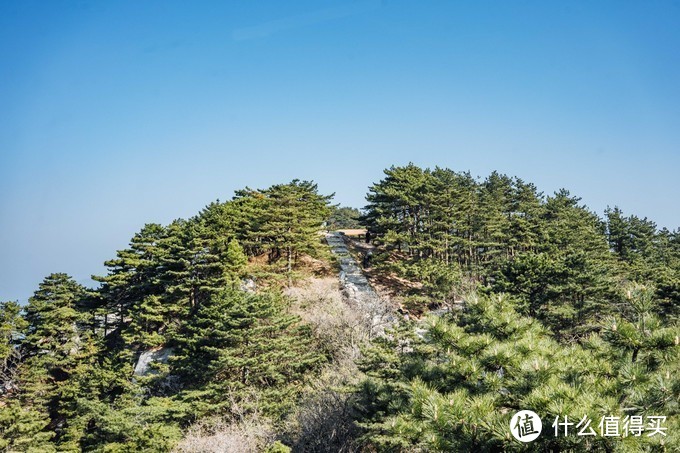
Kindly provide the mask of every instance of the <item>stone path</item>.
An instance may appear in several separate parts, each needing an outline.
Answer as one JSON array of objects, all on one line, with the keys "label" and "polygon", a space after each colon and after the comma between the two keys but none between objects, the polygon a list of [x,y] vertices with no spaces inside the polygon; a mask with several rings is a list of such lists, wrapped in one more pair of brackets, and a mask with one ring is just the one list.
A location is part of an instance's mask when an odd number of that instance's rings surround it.
[{"label": "stone path", "polygon": [[338,256],[341,268],[340,275],[340,282],[342,291],[349,306],[362,314],[372,336],[383,334],[386,329],[396,322],[396,317],[393,309],[383,300],[379,296],[371,286],[358,264],[350,254],[342,235],[336,232],[326,233],[326,240],[333,253]]}]

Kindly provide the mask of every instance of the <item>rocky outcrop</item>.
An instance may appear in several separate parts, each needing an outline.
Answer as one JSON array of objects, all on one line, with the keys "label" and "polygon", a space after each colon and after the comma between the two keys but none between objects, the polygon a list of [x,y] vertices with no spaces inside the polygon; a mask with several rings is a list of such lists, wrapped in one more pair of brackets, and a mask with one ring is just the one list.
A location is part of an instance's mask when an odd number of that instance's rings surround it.
[{"label": "rocky outcrop", "polygon": [[372,336],[383,334],[386,329],[396,322],[396,317],[393,308],[381,298],[371,286],[355,259],[350,254],[343,235],[337,232],[332,232],[326,234],[326,240],[333,253],[338,257],[340,264],[340,281],[343,294],[349,307],[362,315]]},{"label": "rocky outcrop", "polygon": [[135,366],[134,371],[134,376],[147,376],[151,374],[156,374],[156,372],[151,365],[154,363],[167,363],[168,359],[173,355],[173,349],[168,347],[159,348],[147,350],[142,352]]}]

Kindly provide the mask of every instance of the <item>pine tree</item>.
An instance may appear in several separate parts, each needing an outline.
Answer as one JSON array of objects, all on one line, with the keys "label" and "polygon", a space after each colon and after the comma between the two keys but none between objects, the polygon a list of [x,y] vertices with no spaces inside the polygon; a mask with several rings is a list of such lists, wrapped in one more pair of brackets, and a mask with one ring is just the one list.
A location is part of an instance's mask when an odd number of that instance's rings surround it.
[{"label": "pine tree", "polygon": [[17,368],[21,360],[20,339],[26,326],[26,322],[21,315],[21,306],[16,302],[0,302],[0,395],[11,391],[15,384],[16,374]]},{"label": "pine tree", "polygon": [[89,373],[96,350],[90,331],[82,328],[82,323],[88,316],[77,309],[81,300],[87,297],[87,291],[67,275],[59,273],[47,276],[27,304],[25,317],[27,322],[26,335],[21,346],[25,358],[19,367],[18,380],[19,391],[14,396],[0,417],[6,422],[8,414],[22,414],[18,420],[3,428],[11,440],[7,448],[38,449],[52,450],[46,442],[53,439],[54,445],[64,450],[76,450],[82,432],[77,404],[77,400],[80,396],[80,379]]},{"label": "pine tree", "polygon": [[55,273],[45,278],[34,295],[29,300],[26,310],[26,320],[28,324],[23,345],[27,359],[39,359],[40,363],[57,375],[64,373],[68,367],[72,365],[81,342],[81,335],[77,325],[84,319],[83,314],[78,312],[76,308],[80,300],[86,296],[86,289],[74,281],[67,274]]},{"label": "pine tree", "polygon": [[164,250],[164,257],[161,262],[162,272],[159,278],[163,285],[165,303],[171,318],[176,320],[196,311],[202,304],[234,282],[245,264],[243,256],[238,253],[237,244],[225,243],[222,238],[216,238],[209,226],[198,217],[189,221],[175,221],[168,227],[166,236],[161,240],[161,246]]},{"label": "pine tree", "polygon": [[22,405],[18,398],[18,393],[20,389],[20,366],[22,359],[21,345],[20,340],[27,325],[21,314],[21,306],[15,302],[2,302],[0,308],[0,450],[5,451],[17,450],[22,451],[54,451],[49,441],[53,437],[53,433],[42,431],[49,422],[47,412]]},{"label": "pine tree", "polygon": [[518,253],[525,252],[536,249],[540,235],[540,224],[539,220],[542,212],[543,194],[538,192],[535,186],[530,183],[526,183],[519,178],[515,178],[514,183],[511,210],[510,229],[511,233],[508,242],[508,253],[511,259]]},{"label": "pine tree", "polygon": [[496,269],[502,260],[509,258],[509,244],[511,229],[512,207],[514,187],[512,179],[505,175],[500,174],[494,171],[481,185],[479,191],[479,207],[477,211],[479,236],[477,246],[480,251],[482,263],[492,271]]},{"label": "pine tree", "polygon": [[236,239],[231,239],[227,245],[225,256],[226,270],[229,276],[229,279],[233,286],[237,283],[248,261],[248,260],[243,248]]},{"label": "pine tree", "polygon": [[661,315],[671,318],[678,319],[680,315],[680,230],[670,231],[664,228],[656,234],[652,262],[652,272],[648,277],[654,284],[656,288],[656,297],[659,301],[660,316]]},{"label": "pine tree", "polygon": [[424,171],[412,163],[404,167],[394,167],[384,170],[386,177],[378,183],[370,187],[366,198],[369,204],[365,208],[367,213],[363,220],[367,225],[369,229],[381,242],[405,252],[412,256],[416,253],[419,247],[419,235],[424,207],[422,197],[426,192],[425,188],[429,177],[429,171]]},{"label": "pine tree", "polygon": [[15,398],[0,406],[0,448],[4,451],[18,451],[36,453],[48,453],[57,451],[54,445],[51,441],[54,436],[53,432],[45,429],[50,423],[48,414],[41,408],[37,408],[24,404],[19,400]]},{"label": "pine tree", "polygon": [[173,372],[178,373],[186,383],[188,389],[182,397],[213,413],[228,410],[224,396],[228,392],[234,399],[243,398],[254,391],[260,394],[261,409],[273,414],[281,414],[285,407],[289,406],[305,379],[305,374],[316,369],[325,360],[325,356],[318,351],[309,328],[301,324],[299,318],[286,313],[282,298],[271,294],[253,295],[233,290],[229,290],[213,297],[201,306],[177,340],[178,350],[174,359]]},{"label": "pine tree", "polygon": [[145,297],[141,302],[136,304],[130,313],[130,321],[122,332],[122,336],[127,346],[137,346],[143,350],[146,349],[160,346],[166,342],[164,334],[168,320],[167,307],[164,306],[160,296],[152,295]]},{"label": "pine tree", "polygon": [[349,207],[340,207],[334,204],[331,208],[331,213],[326,222],[327,223],[326,227],[330,230],[345,229],[357,229],[362,227],[362,226],[359,220],[361,214],[358,209]]},{"label": "pine tree", "polygon": [[[542,435],[530,445],[531,451],[652,451],[666,447],[671,452],[680,440],[671,430],[680,425],[677,399],[680,382],[671,370],[678,366],[679,348],[673,339],[674,327],[651,334],[663,349],[641,351],[635,364],[630,363],[630,349],[622,355],[615,335],[624,335],[619,327],[605,334],[606,342],[597,334],[592,334],[580,344],[562,345],[535,319],[520,316],[512,300],[502,296],[486,297],[470,296],[461,315],[429,319],[377,341],[366,353],[362,367],[368,378],[357,388],[362,415],[359,422],[365,429],[365,449],[373,451],[521,451],[520,445],[509,434],[510,417],[519,410],[530,408],[542,417],[544,433],[558,416],[578,422],[585,414],[596,425],[603,415],[614,415],[622,419],[633,410],[635,415],[666,414],[669,436],[612,438],[602,436],[588,437]],[[420,335],[414,336],[416,326]]]},{"label": "pine tree", "polygon": [[103,305],[97,314],[104,319],[104,331],[105,335],[116,329],[121,330],[129,319],[131,310],[148,296],[161,294],[163,290],[159,280],[159,266],[162,261],[164,251],[160,246],[162,241],[168,234],[164,227],[158,224],[147,224],[131,239],[129,248],[117,252],[117,258],[104,262],[110,272],[105,276],[93,276],[93,279],[102,283],[99,293]]},{"label": "pine tree", "polygon": [[613,293],[612,262],[604,233],[604,225],[597,216],[578,204],[579,199],[570,195],[567,190],[562,190],[547,199],[539,218],[540,232],[539,239],[533,249],[516,255],[513,259],[503,264],[494,278],[494,289],[521,296],[527,304],[527,314],[538,317],[563,335],[583,335],[597,327],[597,316],[611,311],[613,307],[607,302]]},{"label": "pine tree", "polygon": [[288,285],[292,285],[293,269],[299,257],[305,255],[318,256],[322,249],[318,233],[330,213],[329,202],[333,195],[326,196],[319,194],[317,185],[310,181],[293,180],[291,183],[275,185],[265,190],[258,191],[247,189],[237,192],[234,202],[237,206],[243,207],[243,212],[246,217],[245,235],[242,242],[251,253],[267,253],[271,264],[283,258]]},{"label": "pine tree", "polygon": [[628,227],[627,229],[626,221],[621,210],[616,206],[612,209],[607,207],[605,214],[607,221],[607,238],[611,250],[624,260],[628,257],[630,249]]}]

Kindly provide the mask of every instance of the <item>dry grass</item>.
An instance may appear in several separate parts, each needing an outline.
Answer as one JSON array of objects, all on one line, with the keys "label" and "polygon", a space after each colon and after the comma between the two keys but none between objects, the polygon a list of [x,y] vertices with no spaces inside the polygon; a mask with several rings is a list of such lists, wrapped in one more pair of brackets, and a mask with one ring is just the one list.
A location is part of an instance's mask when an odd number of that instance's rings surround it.
[{"label": "dry grass", "polygon": [[306,255],[299,258],[297,265],[297,268],[301,270],[301,272],[319,277],[332,276],[336,274],[335,268],[326,260],[318,259]]},{"label": "dry grass", "polygon": [[315,334],[326,348],[332,353],[334,362],[352,362],[360,356],[360,346],[368,340],[370,333],[362,315],[353,310],[344,302],[337,277],[309,278],[304,285],[287,289],[286,294],[292,298],[291,312],[301,317],[303,321],[311,326]]},{"label": "dry grass", "polygon": [[[288,286],[287,265],[286,261],[283,257],[273,262],[269,262],[269,258],[267,254],[262,254],[254,257],[249,257],[248,263],[245,270],[246,275],[255,279],[259,288],[264,289],[282,289]],[[319,252],[319,257],[315,258],[308,255],[302,255],[296,258],[293,270],[292,277],[294,284],[303,284],[309,278],[319,278],[337,275],[337,271],[334,265],[334,259],[326,249],[322,248]]]},{"label": "dry grass", "polygon": [[238,423],[223,420],[219,421],[206,421],[200,422],[190,428],[183,439],[174,451],[178,453],[256,453],[264,450],[273,436],[272,431],[267,425],[258,424],[254,422],[242,422]]},{"label": "dry grass", "polygon": [[356,439],[360,431],[355,424],[353,395],[343,390],[346,386],[357,383],[363,376],[355,363],[361,354],[361,347],[370,339],[370,327],[366,324],[364,315],[355,311],[344,301],[337,277],[310,278],[304,286],[288,289],[287,293],[292,299],[291,311],[299,316],[312,327],[316,335],[332,354],[332,360],[322,371],[320,375],[309,384],[295,412],[288,417],[284,437],[285,442],[297,452],[351,452],[358,451]]},{"label": "dry grass", "polygon": [[[271,423],[257,412],[245,409],[246,405],[232,400],[230,412],[234,415],[230,418],[208,418],[200,421],[189,428],[182,441],[172,450],[176,453],[252,453],[263,451],[273,440],[275,436]],[[257,407],[256,401],[248,401],[247,407]]]},{"label": "dry grass", "polygon": [[[306,278],[298,287],[289,288],[284,291],[291,299],[290,311],[300,317],[311,326],[316,336],[331,355],[331,361],[321,372],[308,383],[297,407],[276,430],[270,422],[255,413],[246,413],[240,410],[241,405],[235,402],[229,412],[237,415],[231,419],[210,419],[201,421],[190,428],[174,452],[186,453],[210,452],[245,453],[263,451],[277,438],[297,452],[352,452],[359,451],[356,440],[360,431],[354,423],[354,405],[353,395],[342,390],[347,386],[358,382],[363,377],[356,364],[360,354],[360,348],[369,338],[369,331],[362,315],[351,309],[344,301],[337,277]],[[248,407],[257,407],[256,402],[250,401]]]}]

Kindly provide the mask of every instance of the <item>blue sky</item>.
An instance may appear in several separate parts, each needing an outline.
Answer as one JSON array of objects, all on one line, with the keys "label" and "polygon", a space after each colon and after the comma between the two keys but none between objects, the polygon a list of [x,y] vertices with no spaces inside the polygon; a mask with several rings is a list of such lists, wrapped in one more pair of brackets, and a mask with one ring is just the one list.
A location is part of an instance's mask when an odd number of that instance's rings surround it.
[{"label": "blue sky", "polygon": [[417,2],[395,1],[238,2],[120,1],[114,2],[6,0],[0,3],[0,300],[27,298],[46,274],[66,271],[82,282],[104,270],[102,262],[115,254],[143,224],[191,216],[211,200],[230,198],[235,188],[264,187],[296,178],[317,180],[323,193],[335,192],[337,203],[361,207],[368,186],[391,164],[439,165],[485,177],[493,169],[531,181],[548,194],[564,186],[600,215],[608,204],[674,229],[680,226],[680,177],[680,2],[653,1],[546,2],[542,1]]}]

